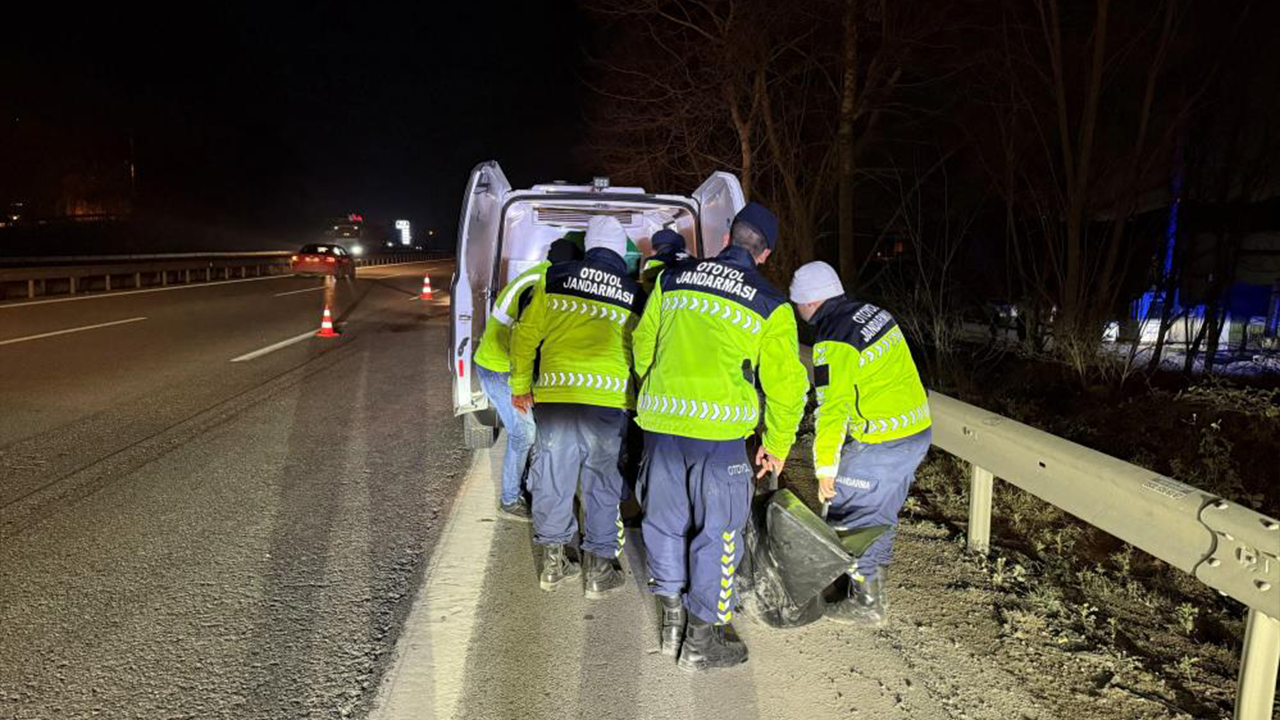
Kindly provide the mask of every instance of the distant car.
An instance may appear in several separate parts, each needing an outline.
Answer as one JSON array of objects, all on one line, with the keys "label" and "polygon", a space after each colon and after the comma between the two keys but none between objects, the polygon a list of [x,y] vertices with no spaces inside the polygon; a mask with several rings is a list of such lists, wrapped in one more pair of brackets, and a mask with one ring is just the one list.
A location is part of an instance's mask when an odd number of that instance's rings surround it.
[{"label": "distant car", "polygon": [[291,270],[295,275],[307,277],[328,276],[354,278],[356,271],[353,257],[347,249],[337,244],[309,244],[301,248],[291,259]]}]

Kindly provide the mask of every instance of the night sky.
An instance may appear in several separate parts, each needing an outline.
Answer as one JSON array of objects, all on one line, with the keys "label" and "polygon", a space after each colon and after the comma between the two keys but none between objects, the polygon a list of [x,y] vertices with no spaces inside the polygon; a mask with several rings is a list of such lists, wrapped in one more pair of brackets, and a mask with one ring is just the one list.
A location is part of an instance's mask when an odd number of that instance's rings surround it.
[{"label": "night sky", "polygon": [[7,30],[0,52],[0,97],[10,129],[35,125],[63,146],[60,150],[127,158],[128,137],[133,136],[138,170],[138,212],[294,236],[322,228],[330,217],[359,210],[372,223],[408,216],[417,226],[452,231],[468,170],[480,160],[498,159],[515,185],[588,176],[591,170],[575,167],[571,154],[583,126],[578,74],[584,55],[574,38],[587,30],[571,3],[476,4],[416,2],[399,7],[361,3],[239,6],[223,5],[195,11],[186,3],[132,10],[101,2],[95,9],[55,12],[5,10]]}]

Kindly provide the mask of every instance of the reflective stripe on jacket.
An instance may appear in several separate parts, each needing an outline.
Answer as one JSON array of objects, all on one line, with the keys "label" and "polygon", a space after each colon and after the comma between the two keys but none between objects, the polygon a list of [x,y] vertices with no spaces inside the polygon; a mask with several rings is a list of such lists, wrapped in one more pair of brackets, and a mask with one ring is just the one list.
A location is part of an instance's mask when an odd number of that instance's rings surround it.
[{"label": "reflective stripe on jacket", "polygon": [[491,371],[503,373],[510,372],[510,340],[512,327],[520,316],[522,308],[526,303],[521,303],[521,296],[529,297],[532,293],[534,285],[552,263],[543,261],[514,278],[499,294],[491,312],[480,343],[474,355],[473,362]]}]

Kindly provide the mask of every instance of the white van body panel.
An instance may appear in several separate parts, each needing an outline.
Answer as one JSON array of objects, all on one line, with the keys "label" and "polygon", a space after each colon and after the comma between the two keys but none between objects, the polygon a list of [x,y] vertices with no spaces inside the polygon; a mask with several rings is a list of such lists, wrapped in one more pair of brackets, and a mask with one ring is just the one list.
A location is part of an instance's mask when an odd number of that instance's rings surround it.
[{"label": "white van body panel", "polygon": [[698,203],[702,237],[704,245],[705,255],[714,256],[722,246],[724,235],[728,233],[731,222],[736,215],[746,204],[738,177],[726,172],[718,171],[709,176],[694,192],[693,197]]},{"label": "white van body panel", "polygon": [[456,253],[457,267],[451,294],[452,333],[450,370],[454,380],[453,401],[455,415],[487,409],[489,404],[475,376],[472,360],[475,345],[482,336],[492,298],[496,293],[492,280],[503,202],[510,190],[510,185],[497,162],[489,161],[476,166],[471,173],[463,199],[459,224],[459,239]]}]

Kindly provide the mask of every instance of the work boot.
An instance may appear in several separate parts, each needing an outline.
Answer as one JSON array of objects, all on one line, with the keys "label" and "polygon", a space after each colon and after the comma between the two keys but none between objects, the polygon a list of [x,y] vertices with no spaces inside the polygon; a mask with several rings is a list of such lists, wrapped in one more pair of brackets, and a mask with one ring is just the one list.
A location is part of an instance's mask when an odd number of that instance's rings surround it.
[{"label": "work boot", "polygon": [[679,652],[678,667],[689,672],[698,672],[716,668],[732,667],[746,662],[749,657],[745,644],[735,635],[731,636],[726,633],[729,625],[716,625],[702,620],[690,613],[683,643]]},{"label": "work boot", "polygon": [[677,657],[685,635],[687,613],[680,597],[659,596],[661,604],[662,618],[660,641],[661,654],[673,657]]},{"label": "work boot", "polygon": [[532,520],[530,508],[523,497],[519,497],[510,503],[500,503],[499,508],[499,517],[505,519],[528,523]]},{"label": "work boot", "polygon": [[564,580],[577,577],[581,571],[579,565],[567,556],[565,546],[561,544],[542,546],[542,571],[540,577],[540,588],[545,591],[551,591]]},{"label": "work boot", "polygon": [[585,598],[593,600],[603,598],[624,586],[625,582],[625,577],[620,568],[616,566],[613,558],[599,556],[588,551],[585,555]]},{"label": "work boot", "polygon": [[879,627],[885,623],[887,616],[887,600],[885,594],[885,572],[882,567],[872,578],[864,578],[860,575],[849,574],[849,596],[828,606],[825,614],[835,622],[859,625],[866,627]]}]

